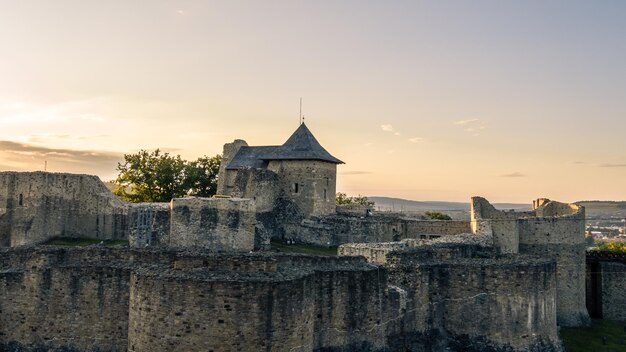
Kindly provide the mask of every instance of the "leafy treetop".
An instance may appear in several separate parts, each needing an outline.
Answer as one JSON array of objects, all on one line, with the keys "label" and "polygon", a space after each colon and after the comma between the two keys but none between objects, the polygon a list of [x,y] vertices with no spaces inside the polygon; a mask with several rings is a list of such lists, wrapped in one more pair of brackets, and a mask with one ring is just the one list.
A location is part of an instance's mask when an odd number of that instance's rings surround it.
[{"label": "leafy treetop", "polygon": [[365,196],[360,195],[356,196],[348,196],[344,193],[338,192],[336,195],[336,204],[339,205],[344,205],[353,204],[369,206],[370,207],[372,207],[376,204],[372,201],[368,201],[370,200]]},{"label": "leafy treetop", "polygon": [[188,195],[210,197],[216,193],[217,183],[217,177],[222,156],[218,155],[211,157],[203,157],[191,162],[182,159],[180,155],[172,156],[157,149],[152,152],[142,150],[135,154],[125,154],[123,163],[118,163],[117,169],[119,173],[115,181],[116,188],[113,193],[128,201],[137,203],[142,202],[168,202],[172,199]]}]

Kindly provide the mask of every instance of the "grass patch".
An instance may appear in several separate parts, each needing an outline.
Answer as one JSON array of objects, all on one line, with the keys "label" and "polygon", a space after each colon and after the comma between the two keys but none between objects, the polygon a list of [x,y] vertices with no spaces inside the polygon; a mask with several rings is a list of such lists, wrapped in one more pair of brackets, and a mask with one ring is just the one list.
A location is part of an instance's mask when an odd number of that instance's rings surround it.
[{"label": "grass patch", "polygon": [[337,256],[337,247],[323,247],[311,245],[299,244],[286,244],[281,242],[275,241],[271,241],[271,250],[275,252],[284,253],[294,253],[314,255],[331,256]]},{"label": "grass patch", "polygon": [[113,246],[128,245],[128,240],[102,240],[98,239],[76,238],[69,238],[61,237],[59,238],[54,238],[43,244],[45,245],[72,246],[84,247],[90,245],[101,244],[105,246]]},{"label": "grass patch", "polygon": [[625,324],[623,323],[605,320],[593,320],[592,327],[568,328],[564,327],[560,329],[560,334],[567,352],[626,352],[626,337]]}]

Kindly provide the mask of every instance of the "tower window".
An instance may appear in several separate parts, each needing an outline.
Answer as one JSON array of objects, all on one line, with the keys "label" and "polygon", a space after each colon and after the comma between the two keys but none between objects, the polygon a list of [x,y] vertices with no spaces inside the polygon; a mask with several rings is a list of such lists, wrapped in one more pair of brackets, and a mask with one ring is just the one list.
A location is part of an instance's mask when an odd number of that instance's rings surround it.
[{"label": "tower window", "polygon": [[19,194],[18,201],[19,206],[23,206],[23,194]]},{"label": "tower window", "polygon": [[327,200],[327,189],[324,189],[324,200]]},{"label": "tower window", "polygon": [[326,178],[326,186],[329,187],[329,178]]},{"label": "tower window", "polygon": [[299,193],[299,185],[298,183],[294,183],[293,188],[294,193]]}]

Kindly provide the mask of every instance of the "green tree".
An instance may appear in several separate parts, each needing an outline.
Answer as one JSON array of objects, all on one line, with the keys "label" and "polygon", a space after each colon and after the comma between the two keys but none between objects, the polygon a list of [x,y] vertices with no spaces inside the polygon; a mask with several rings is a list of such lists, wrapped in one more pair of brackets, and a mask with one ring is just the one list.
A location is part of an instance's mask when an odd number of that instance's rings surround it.
[{"label": "green tree", "polygon": [[339,205],[355,204],[368,206],[372,207],[376,204],[372,201],[368,201],[370,200],[365,196],[360,195],[356,196],[348,196],[344,193],[338,192],[336,195],[336,204]]},{"label": "green tree", "polygon": [[216,194],[217,188],[217,178],[221,162],[221,155],[217,155],[213,157],[203,157],[188,163],[186,172],[187,174],[187,183],[186,185],[189,190],[188,193],[195,196],[202,197],[210,197]]},{"label": "green tree", "polygon": [[117,169],[119,173],[115,183],[116,187],[115,194],[130,202],[168,202],[172,199],[189,195],[194,195],[208,197],[215,194],[219,165],[221,158],[217,156],[211,158],[207,157],[200,158],[193,162],[187,162],[178,155],[172,156],[157,149],[152,152],[142,150],[135,154],[125,154],[123,163],[118,163]]},{"label": "green tree", "polygon": [[626,242],[618,242],[613,241],[609,242],[600,242],[598,245],[599,250],[607,251],[620,252],[625,252],[626,254]]},{"label": "green tree", "polygon": [[438,212],[426,212],[425,214],[429,219],[436,220],[452,220],[451,217],[445,214]]}]

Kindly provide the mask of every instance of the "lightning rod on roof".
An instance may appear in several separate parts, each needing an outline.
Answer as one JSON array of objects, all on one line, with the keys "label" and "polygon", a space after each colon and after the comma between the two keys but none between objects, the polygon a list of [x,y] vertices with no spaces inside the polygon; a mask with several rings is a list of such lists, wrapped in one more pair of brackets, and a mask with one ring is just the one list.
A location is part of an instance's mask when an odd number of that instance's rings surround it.
[{"label": "lightning rod on roof", "polygon": [[299,119],[301,125],[303,123],[302,108],[302,97],[300,97],[300,108]]}]

